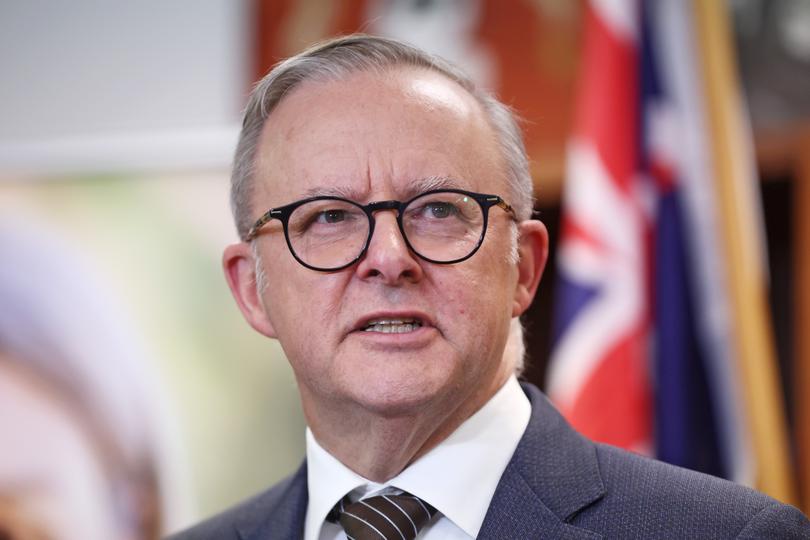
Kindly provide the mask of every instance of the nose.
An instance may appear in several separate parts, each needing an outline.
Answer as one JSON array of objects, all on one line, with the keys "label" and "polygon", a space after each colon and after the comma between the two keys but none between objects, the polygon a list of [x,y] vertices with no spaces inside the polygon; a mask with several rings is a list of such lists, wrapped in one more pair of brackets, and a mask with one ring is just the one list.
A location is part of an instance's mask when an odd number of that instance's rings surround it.
[{"label": "nose", "polygon": [[410,250],[398,226],[395,211],[381,211],[375,214],[375,227],[366,252],[357,267],[357,274],[364,279],[378,279],[389,285],[394,285],[406,282],[417,282],[423,277],[423,270],[419,260]]}]

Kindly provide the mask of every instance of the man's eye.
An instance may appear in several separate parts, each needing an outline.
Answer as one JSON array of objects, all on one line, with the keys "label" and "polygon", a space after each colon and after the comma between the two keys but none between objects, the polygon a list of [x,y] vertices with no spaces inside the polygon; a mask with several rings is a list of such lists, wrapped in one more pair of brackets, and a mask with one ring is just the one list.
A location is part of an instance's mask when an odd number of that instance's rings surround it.
[{"label": "man's eye", "polygon": [[320,223],[327,223],[327,224],[340,222],[346,220],[346,211],[344,210],[332,209],[334,210],[326,210],[319,213],[316,217],[315,222]]},{"label": "man's eye", "polygon": [[458,213],[458,209],[450,203],[440,202],[433,202],[425,205],[424,211],[428,217],[439,218],[445,218],[450,217]]}]

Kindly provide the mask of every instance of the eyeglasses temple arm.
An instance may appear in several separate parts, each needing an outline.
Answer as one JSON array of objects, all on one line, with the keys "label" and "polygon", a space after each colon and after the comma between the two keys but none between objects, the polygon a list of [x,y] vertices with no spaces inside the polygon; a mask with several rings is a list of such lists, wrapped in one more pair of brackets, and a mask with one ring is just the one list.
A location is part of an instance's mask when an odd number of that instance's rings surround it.
[{"label": "eyeglasses temple arm", "polygon": [[274,217],[273,215],[275,211],[273,208],[261,216],[251,227],[245,237],[245,242],[250,242],[255,239],[258,234],[260,229]]},{"label": "eyeglasses temple arm", "polygon": [[517,215],[512,206],[507,203],[501,199],[499,199],[496,203],[496,205],[500,207],[504,210],[510,214],[515,221],[518,221]]}]

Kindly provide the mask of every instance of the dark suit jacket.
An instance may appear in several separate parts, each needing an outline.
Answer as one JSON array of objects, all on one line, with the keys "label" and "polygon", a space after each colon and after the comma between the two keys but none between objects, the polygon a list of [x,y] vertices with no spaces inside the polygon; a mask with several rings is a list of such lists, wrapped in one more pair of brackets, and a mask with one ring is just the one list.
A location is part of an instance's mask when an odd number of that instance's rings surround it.
[{"label": "dark suit jacket", "polygon": [[[536,387],[523,384],[524,389],[532,403],[532,414],[528,427],[498,485],[478,538],[509,539],[550,538],[556,539],[651,538],[810,538],[810,523],[801,512],[745,487],[642,457],[608,446],[594,443],[577,434],[556,411]],[[177,540],[221,540],[302,539],[307,502],[307,471],[305,462],[295,474],[267,491],[173,538]]]}]

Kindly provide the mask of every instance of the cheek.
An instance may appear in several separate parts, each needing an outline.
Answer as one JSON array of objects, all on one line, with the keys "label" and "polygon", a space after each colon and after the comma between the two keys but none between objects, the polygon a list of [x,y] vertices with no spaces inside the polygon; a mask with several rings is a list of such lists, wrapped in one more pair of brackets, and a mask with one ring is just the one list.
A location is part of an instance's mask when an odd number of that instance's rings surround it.
[{"label": "cheek", "polygon": [[311,271],[295,263],[297,267],[279,267],[274,275],[268,276],[268,284],[263,296],[268,315],[277,331],[280,341],[285,348],[315,350],[327,341],[338,318],[341,302],[345,292],[347,277],[341,273],[333,274],[322,274]]},{"label": "cheek", "polygon": [[449,322],[454,332],[463,333],[466,340],[479,341],[486,339],[501,325],[508,321],[511,311],[511,298],[505,293],[506,289],[502,279],[486,272],[470,271],[436,280],[436,287],[439,313],[441,318]]}]

